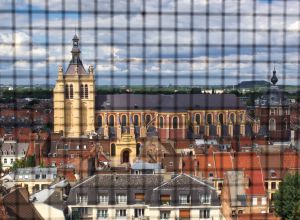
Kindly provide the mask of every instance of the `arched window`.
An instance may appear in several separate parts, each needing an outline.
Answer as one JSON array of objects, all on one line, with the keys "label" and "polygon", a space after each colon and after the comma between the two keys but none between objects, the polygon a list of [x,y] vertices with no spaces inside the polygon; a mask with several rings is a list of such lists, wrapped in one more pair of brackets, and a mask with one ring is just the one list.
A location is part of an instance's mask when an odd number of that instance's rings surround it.
[{"label": "arched window", "polygon": [[111,115],[109,117],[109,126],[112,126],[113,128],[114,124],[114,117],[115,116]]},{"label": "arched window", "polygon": [[111,144],[111,156],[115,156],[116,154],[116,146],[113,142],[113,144]]},{"label": "arched window", "polygon": [[139,126],[139,116],[138,115],[134,115],[134,126]]},{"label": "arched window", "polygon": [[127,119],[126,115],[122,115],[122,126],[126,126],[127,124]]},{"label": "arched window", "polygon": [[88,99],[88,86],[89,85],[85,84],[85,98]]},{"label": "arched window", "polygon": [[235,122],[235,115],[236,114],[232,113],[230,115],[230,122],[234,124]]},{"label": "arched window", "polygon": [[68,99],[69,99],[69,86],[67,85],[65,85],[65,98]]},{"label": "arched window", "polygon": [[98,127],[102,127],[102,117],[100,114],[97,119],[97,121]]},{"label": "arched window", "polygon": [[206,123],[210,125],[211,123],[212,125],[212,115],[211,114],[207,114],[206,117]]},{"label": "arched window", "polygon": [[160,117],[159,122],[159,127],[162,128],[164,127],[164,118],[162,117]]},{"label": "arched window", "polygon": [[225,123],[224,122],[224,117],[222,113],[220,114],[219,114],[218,118],[218,122],[221,124]]},{"label": "arched window", "polygon": [[270,119],[269,122],[269,131],[275,131],[276,129],[276,120],[274,119]]},{"label": "arched window", "polygon": [[288,130],[289,125],[288,127],[288,121],[285,117],[284,122],[285,130]]},{"label": "arched window", "polygon": [[138,143],[136,145],[136,156],[139,156],[140,152],[140,149],[141,145],[142,144]]},{"label": "arched window", "polygon": [[178,127],[178,117],[173,117],[173,129],[177,129]]},{"label": "arched window", "polygon": [[146,122],[145,122],[147,126],[150,122],[151,120],[151,115],[146,115]]},{"label": "arched window", "polygon": [[73,85],[71,83],[70,88],[70,99],[73,99]]},{"label": "arched window", "polygon": [[199,125],[200,125],[200,121],[201,117],[200,119],[200,114],[196,114],[195,121],[196,124]]},{"label": "arched window", "polygon": [[84,88],[83,84],[81,84],[80,89],[80,98],[83,99],[84,97]]}]

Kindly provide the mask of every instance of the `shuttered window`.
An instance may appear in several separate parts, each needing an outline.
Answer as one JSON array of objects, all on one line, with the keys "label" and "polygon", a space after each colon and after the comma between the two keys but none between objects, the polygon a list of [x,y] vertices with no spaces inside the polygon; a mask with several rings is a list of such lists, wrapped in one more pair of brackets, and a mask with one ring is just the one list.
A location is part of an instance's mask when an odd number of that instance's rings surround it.
[{"label": "shuttered window", "polygon": [[190,218],[190,210],[180,210],[180,218]]}]

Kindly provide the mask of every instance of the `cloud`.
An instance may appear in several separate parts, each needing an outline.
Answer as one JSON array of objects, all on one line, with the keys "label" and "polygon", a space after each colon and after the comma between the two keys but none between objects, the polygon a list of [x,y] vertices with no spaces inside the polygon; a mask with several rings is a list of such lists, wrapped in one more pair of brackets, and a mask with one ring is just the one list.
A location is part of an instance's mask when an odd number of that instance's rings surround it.
[{"label": "cloud", "polygon": [[[62,64],[66,68],[71,57],[72,38],[77,26],[77,33],[80,37],[82,53],[82,59],[85,65],[95,64],[98,76],[110,76],[112,68],[114,74],[122,76],[127,74],[135,78],[131,82],[143,82],[138,79],[148,76],[153,79],[150,83],[158,83],[156,77],[166,76],[170,79],[181,76],[179,83],[189,82],[191,74],[196,77],[195,83],[203,83],[207,75],[221,78],[223,74],[227,75],[225,83],[234,83],[237,79],[244,80],[240,76],[260,78],[268,78],[270,65],[276,64],[279,71],[291,78],[295,78],[298,73],[299,22],[298,18],[299,8],[299,1],[255,1],[255,12],[253,11],[254,1],[242,0],[223,1],[219,0],[199,1],[193,1],[193,7],[190,0],[177,0],[177,7],[174,0],[146,1],[144,6],[140,0],[122,0],[114,1],[108,0],[92,1],[82,1],[80,6],[77,0],[72,0],[65,2],[65,10],[62,14],[63,5],[61,0],[48,0],[49,15],[46,15],[46,1],[31,0],[33,10],[31,32],[29,20],[30,15],[26,12],[29,6],[29,0],[20,0],[15,3],[17,8],[24,11],[13,15],[9,13],[1,13],[2,26],[8,27],[0,31],[0,58],[6,62],[1,64],[7,73],[15,68],[26,70],[27,64],[32,56],[35,77],[49,74],[53,84],[57,73],[57,65]],[[4,9],[10,9],[11,5],[8,0],[2,0],[0,6]],[[12,35],[13,26],[11,16],[15,16],[16,22],[16,32]],[[222,81],[210,79],[207,83],[219,83]],[[126,83],[125,79],[121,77],[118,83]],[[97,80],[101,85],[108,81]],[[174,13],[176,6],[178,11],[177,18]],[[242,13],[240,17],[236,16],[238,11]],[[221,14],[223,7],[226,17]],[[157,13],[161,9],[162,17]],[[82,14],[77,13],[80,7]],[[14,57],[18,61],[13,63]],[[129,7],[130,14],[126,13]]]}]

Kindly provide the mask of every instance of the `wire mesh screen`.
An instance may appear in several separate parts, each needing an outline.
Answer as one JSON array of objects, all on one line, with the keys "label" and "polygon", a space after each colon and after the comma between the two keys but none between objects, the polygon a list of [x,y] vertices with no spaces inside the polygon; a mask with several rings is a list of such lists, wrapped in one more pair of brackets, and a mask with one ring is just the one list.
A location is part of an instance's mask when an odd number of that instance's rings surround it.
[{"label": "wire mesh screen", "polygon": [[129,0],[1,0],[0,5],[0,89],[1,182],[0,216],[24,219],[78,219],[82,218],[103,219],[271,219],[282,218],[299,219],[299,166],[298,141],[299,133],[298,98],[299,90],[300,2],[296,0]]}]

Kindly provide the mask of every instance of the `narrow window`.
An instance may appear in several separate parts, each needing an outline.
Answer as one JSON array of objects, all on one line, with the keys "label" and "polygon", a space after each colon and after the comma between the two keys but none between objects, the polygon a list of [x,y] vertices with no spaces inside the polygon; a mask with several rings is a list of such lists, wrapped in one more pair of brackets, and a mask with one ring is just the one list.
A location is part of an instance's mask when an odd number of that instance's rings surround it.
[{"label": "narrow window", "polygon": [[139,126],[139,119],[138,115],[134,115],[134,126]]},{"label": "narrow window", "polygon": [[113,127],[114,125],[114,117],[115,116],[111,115],[109,117],[109,126]]},{"label": "narrow window", "polygon": [[99,115],[97,119],[97,121],[98,127],[102,127],[102,116]]},{"label": "narrow window", "polygon": [[162,128],[164,127],[164,118],[162,117],[160,117],[159,123],[159,127]]},{"label": "narrow window", "polygon": [[84,87],[81,83],[80,90],[80,98],[83,99],[84,97]]},{"label": "narrow window", "polygon": [[115,144],[111,144],[111,156],[115,156],[116,154],[116,148]]},{"label": "narrow window", "polygon": [[196,114],[195,121],[197,125],[200,125],[200,114]]},{"label": "narrow window", "polygon": [[127,124],[127,119],[126,115],[122,115],[122,126],[126,126]]},{"label": "narrow window", "polygon": [[178,127],[178,117],[174,117],[173,120],[173,129],[177,129]]},{"label": "narrow window", "polygon": [[68,99],[69,99],[69,87],[67,84],[65,87],[65,98]]},{"label": "narrow window", "polygon": [[89,85],[85,84],[85,98],[88,99],[88,86]]},{"label": "narrow window", "polygon": [[70,96],[69,94],[70,99],[73,99],[73,85],[71,83],[70,88]]}]

